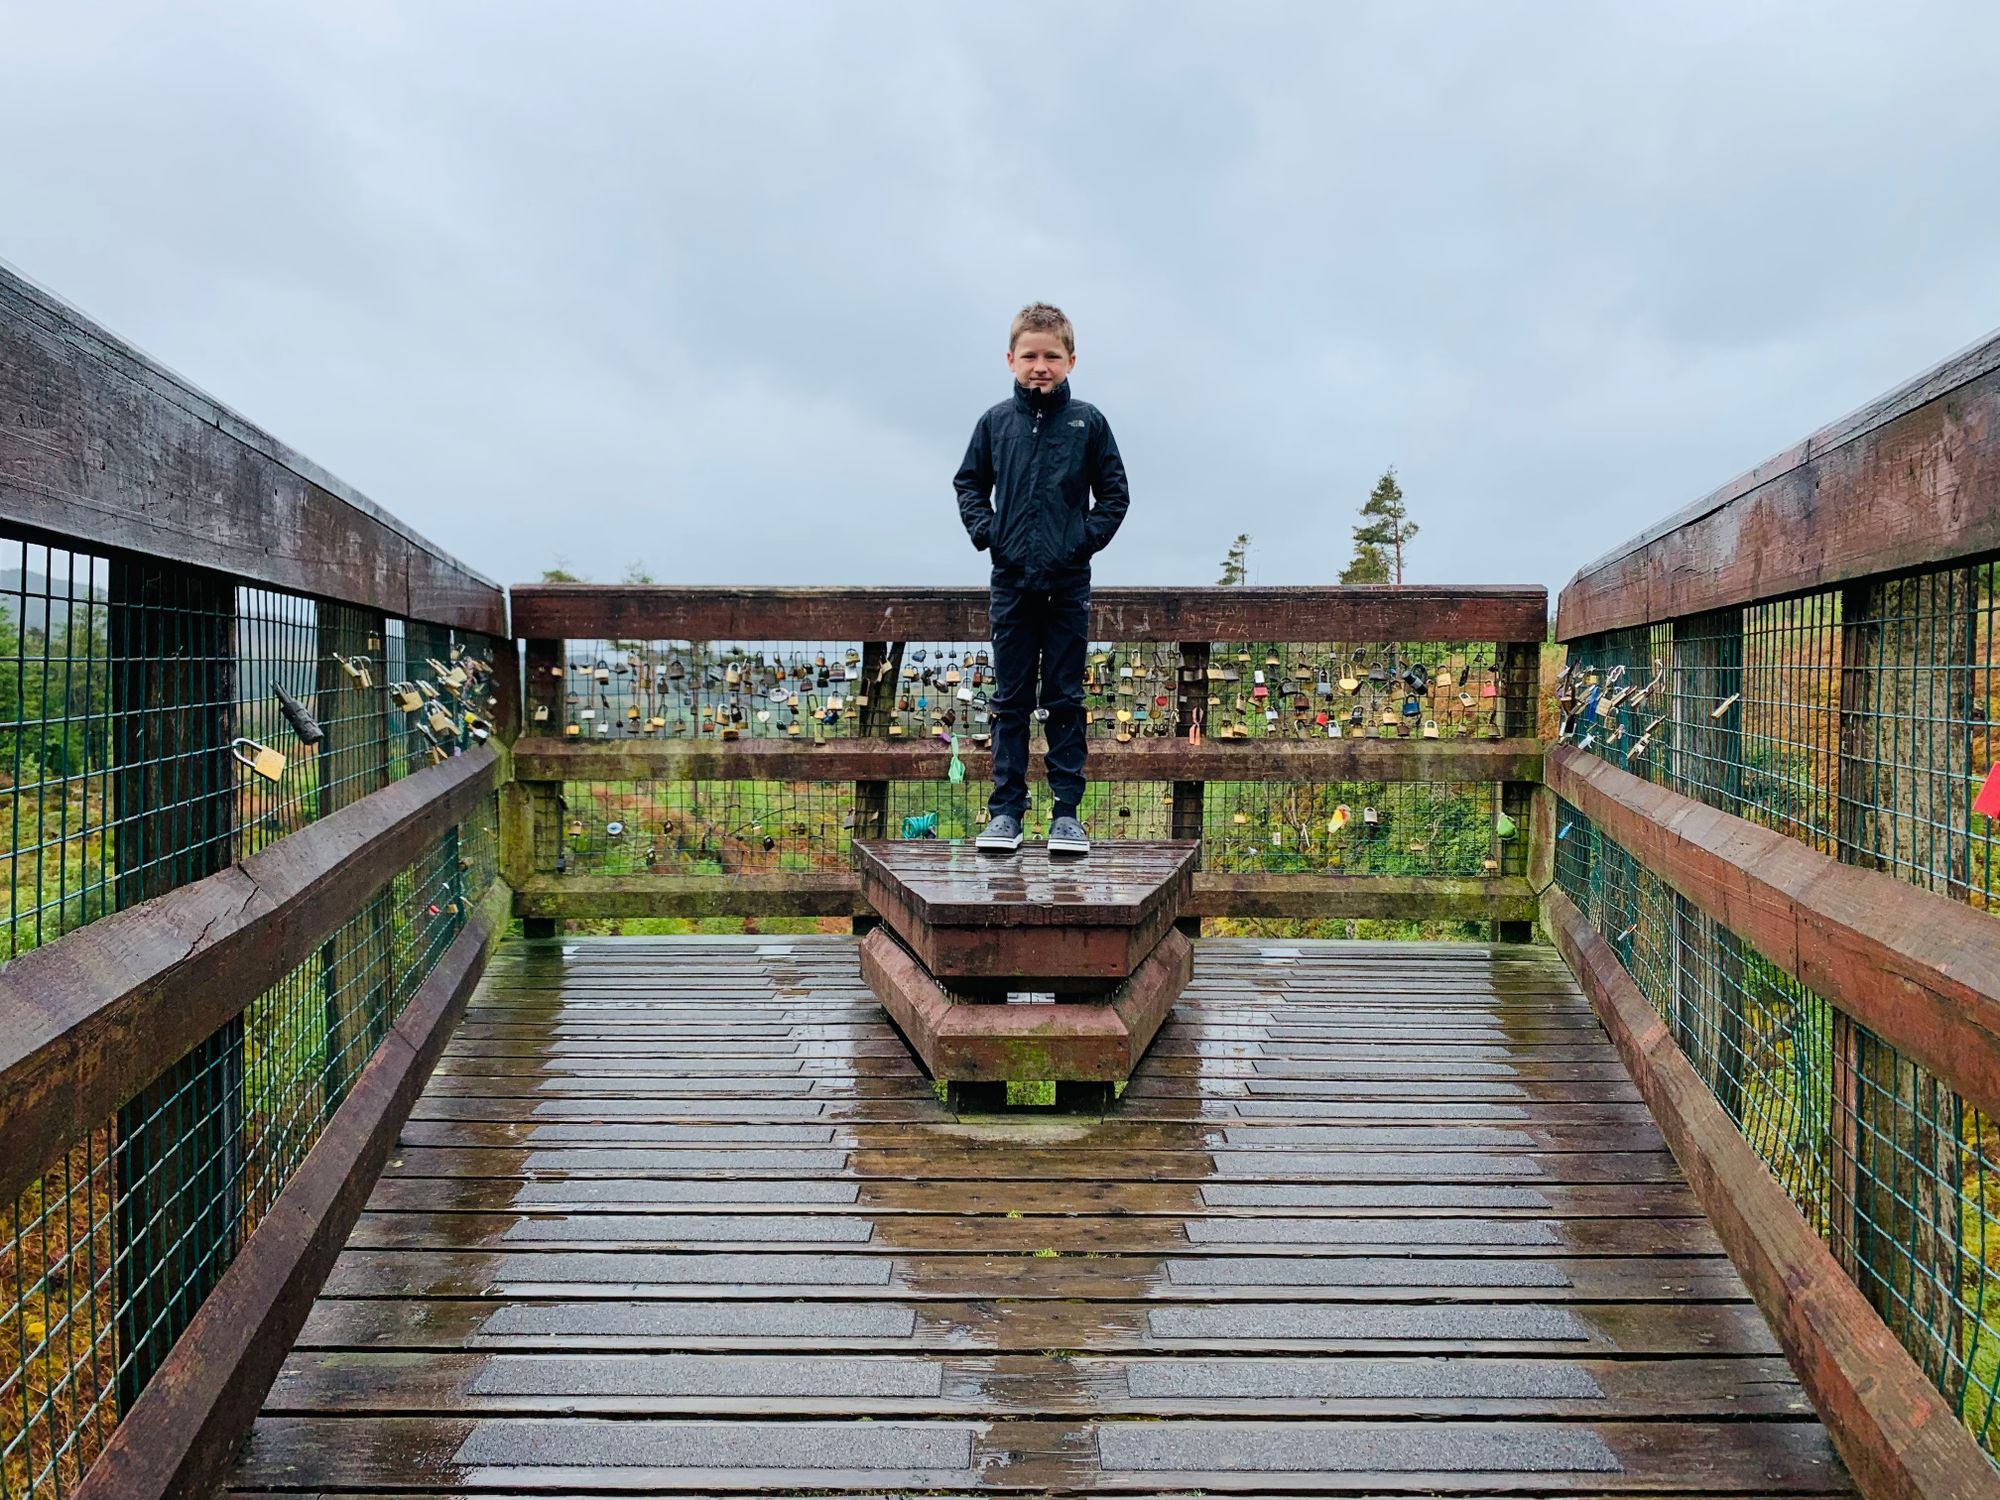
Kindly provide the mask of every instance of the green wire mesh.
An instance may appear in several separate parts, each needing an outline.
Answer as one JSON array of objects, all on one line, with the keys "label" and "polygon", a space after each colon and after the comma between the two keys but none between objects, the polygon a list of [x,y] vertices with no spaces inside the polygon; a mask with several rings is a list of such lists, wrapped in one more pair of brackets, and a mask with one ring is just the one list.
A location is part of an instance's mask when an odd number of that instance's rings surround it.
[{"label": "green wire mesh", "polygon": [[1673,892],[1566,802],[1558,801],[1557,883],[1605,938],[1694,1066],[1784,1188],[1926,1374],[1949,1399],[1988,1452],[2000,1451],[1995,1399],[2000,1381],[2000,1170],[1991,1123],[1944,1085]]},{"label": "green wire mesh", "polygon": [[[0,924],[0,964],[101,917],[203,877],[421,767],[477,742],[492,704],[471,663],[493,661],[492,642],[132,556],[104,557],[0,536],[0,830],[8,880]],[[497,810],[490,805],[398,873],[311,957],[67,1151],[0,1219],[0,1498],[67,1494],[293,1171],[494,874]],[[271,750],[267,776],[243,764]]]},{"label": "green wire mesh", "polygon": [[[637,739],[832,742],[866,735],[935,749],[934,771],[887,785],[884,827],[956,840],[984,827],[989,782],[947,779],[951,735],[967,750],[991,735],[992,645],[983,641],[594,640],[565,641],[555,665],[528,679],[527,733],[601,742]],[[1197,722],[1204,738],[1460,740],[1533,733],[1537,683],[1492,643],[1403,644],[1323,642],[1091,642],[1086,649],[1083,699],[1092,746],[1184,735]],[[854,830],[871,826],[853,782],[681,781],[567,781],[552,819],[536,819],[535,867],[558,874],[716,876],[847,871]],[[1497,783],[1214,783],[1204,787],[1198,813],[1208,871],[1473,877],[1522,873],[1526,832],[1500,837],[1503,790]],[[1099,837],[1164,838],[1175,835],[1171,783],[1091,779],[1079,814]],[[1031,779],[1026,824],[1031,837],[1046,831],[1053,808],[1045,786]]]}]

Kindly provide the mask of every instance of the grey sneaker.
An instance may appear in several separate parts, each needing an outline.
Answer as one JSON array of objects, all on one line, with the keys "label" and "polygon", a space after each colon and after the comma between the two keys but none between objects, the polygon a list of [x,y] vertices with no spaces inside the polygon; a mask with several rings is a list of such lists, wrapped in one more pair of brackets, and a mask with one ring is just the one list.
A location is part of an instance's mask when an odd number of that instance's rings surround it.
[{"label": "grey sneaker", "polygon": [[993,817],[986,828],[977,838],[976,847],[981,850],[1009,852],[1019,850],[1023,836],[1020,820],[1012,815],[999,814]]},{"label": "grey sneaker", "polygon": [[1089,840],[1085,829],[1076,817],[1058,817],[1052,824],[1047,845],[1049,852],[1080,855],[1088,854],[1090,847]]}]

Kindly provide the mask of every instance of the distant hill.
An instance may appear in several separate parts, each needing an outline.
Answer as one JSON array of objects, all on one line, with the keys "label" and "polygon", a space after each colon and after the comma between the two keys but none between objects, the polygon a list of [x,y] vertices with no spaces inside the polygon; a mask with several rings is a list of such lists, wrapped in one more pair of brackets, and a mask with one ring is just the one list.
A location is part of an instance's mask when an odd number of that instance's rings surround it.
[{"label": "distant hill", "polygon": [[[66,576],[52,579],[40,573],[16,569],[0,571],[0,613],[30,632],[46,634],[52,604],[59,629],[65,626],[72,610],[64,601],[106,600],[107,594],[103,588],[92,588],[87,575],[80,576],[73,582]],[[84,612],[79,609],[74,611],[78,624],[82,624]]]}]

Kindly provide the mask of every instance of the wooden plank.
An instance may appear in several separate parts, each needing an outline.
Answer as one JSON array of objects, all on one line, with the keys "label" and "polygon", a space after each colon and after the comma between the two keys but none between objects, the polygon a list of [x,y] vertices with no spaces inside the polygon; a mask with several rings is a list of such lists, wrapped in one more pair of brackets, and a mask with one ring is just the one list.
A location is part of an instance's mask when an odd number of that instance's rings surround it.
[{"label": "wooden plank", "polygon": [[0,1201],[10,1201],[58,1154],[299,964],[431,840],[478,808],[493,789],[494,757],[483,748],[420,771],[275,843],[240,863],[79,929],[0,968],[0,1133],[10,1144],[0,1168]]},{"label": "wooden plank", "polygon": [[2000,1476],[1961,1422],[1951,1403],[1927,1380],[1852,1283],[1694,1071],[1607,943],[1559,890],[1547,896],[1557,944],[1593,1002],[1723,1243],[1778,1336],[1847,1465],[1866,1495],[1936,1499],[2000,1495]]},{"label": "wooden plank", "polygon": [[1996,334],[1750,471],[1577,572],[1560,594],[1556,636],[1566,642],[1605,631],[1827,588],[1871,575],[1907,571],[2000,551],[2000,334]]},{"label": "wooden plank", "polygon": [[[607,939],[513,946],[497,959],[313,1313],[235,1478],[239,1489],[690,1490],[1181,1492],[1845,1494],[1847,1479],[1594,1020],[1553,952],[1491,946],[1204,941],[1186,991],[1120,1098],[1087,1114],[974,1114],[955,1121],[910,1060],[877,1055],[885,1029],[861,982],[859,952],[893,937]],[[850,1445],[932,1440],[963,1425],[991,1435],[961,1469],[841,1469]],[[533,1437],[523,1465],[474,1447],[461,1418]],[[782,1411],[785,1442],[809,1430],[810,1472],[784,1469],[765,1421]],[[961,1006],[1026,1018],[1055,1006]],[[1169,1446],[1119,1450],[1121,1428]]]},{"label": "wooden plank", "polygon": [[[517,636],[556,639],[916,641],[977,641],[989,638],[987,588],[655,586],[533,583],[512,588],[513,623]],[[1121,642],[1192,640],[1463,642],[1544,640],[1547,622],[1547,592],[1539,587],[1386,586],[1102,588],[1092,590],[1091,639]]]},{"label": "wooden plank", "polygon": [[1199,872],[1182,915],[1321,919],[1344,918],[1380,918],[1404,920],[1481,920],[1505,922],[1533,922],[1539,911],[1538,899],[1524,878],[1517,876],[1435,877]]},{"label": "wooden plank", "polygon": [[0,523],[27,529],[62,547],[121,550],[216,569],[253,582],[497,636],[507,635],[506,599],[500,588],[444,553],[354,490],[40,288],[0,265],[0,488]]},{"label": "wooden plank", "polygon": [[123,1415],[77,1492],[79,1500],[138,1500],[212,1493],[295,1340],[455,1022],[476,985],[505,903],[493,902],[475,912],[406,1005],[343,1101],[144,1391]]},{"label": "wooden plank", "polygon": [[1971,1103],[1990,1114],[2000,1108],[2000,942],[1991,915],[1883,873],[1845,865],[1786,836],[1637,778],[1572,746],[1560,746],[1550,755],[1550,786],[1646,868],[1773,963],[1948,1083]]},{"label": "wooden plank", "polygon": [[[1091,775],[1102,781],[1189,781],[1538,782],[1542,775],[1543,746],[1532,738],[1492,740],[1313,739],[1204,740],[1200,745],[1171,738],[1091,745]],[[523,781],[763,780],[833,782],[837,781],[943,780],[951,752],[939,742],[832,738],[823,747],[783,740],[570,740],[535,734],[517,742],[515,775]],[[991,780],[991,752],[961,745],[959,755],[969,781]],[[1042,751],[1032,751],[1029,775],[1042,775]]]},{"label": "wooden plank", "polygon": [[333,1482],[397,1492],[469,1471],[484,1492],[503,1484],[522,1492],[576,1495],[610,1490],[710,1494],[750,1491],[977,1492],[999,1477],[1018,1492],[1165,1492],[1511,1494],[1657,1494],[1673,1485],[1705,1495],[1851,1493],[1819,1428],[1794,1422],[1348,1422],[1107,1422],[1003,1420],[986,1423],[705,1422],[659,1418],[611,1419],[549,1414],[537,1418],[268,1416],[259,1423],[239,1472],[240,1483],[321,1490]]},{"label": "wooden plank", "polygon": [[[1534,920],[1538,899],[1522,877],[1424,877],[1196,872],[1182,916],[1309,917],[1390,917],[1406,919]],[[517,891],[516,915],[548,918],[755,915],[873,916],[874,910],[861,895],[858,875],[842,872],[783,872],[723,877],[661,875],[532,877]]]},{"label": "wooden plank", "polygon": [[921,1359],[850,1354],[698,1354],[675,1357],[597,1356],[590,1369],[566,1353],[390,1353],[360,1350],[296,1355],[287,1362],[270,1395],[272,1414],[332,1413],[391,1416],[407,1411],[543,1414],[554,1408],[607,1415],[769,1415],[774,1391],[787,1391],[787,1416],[940,1415],[1058,1416],[1069,1414],[1212,1416],[1430,1417],[1585,1416],[1600,1419],[1802,1416],[1811,1410],[1780,1359],[1771,1356],[1663,1361],[1526,1361],[1488,1356],[1436,1362],[1376,1357],[1344,1360],[1283,1357],[1248,1363],[1035,1354]]}]

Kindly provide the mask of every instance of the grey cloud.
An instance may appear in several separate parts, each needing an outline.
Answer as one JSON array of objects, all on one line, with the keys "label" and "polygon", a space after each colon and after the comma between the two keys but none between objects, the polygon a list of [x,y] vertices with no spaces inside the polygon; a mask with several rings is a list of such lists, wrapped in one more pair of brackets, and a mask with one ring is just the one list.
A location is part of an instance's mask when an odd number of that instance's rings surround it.
[{"label": "grey cloud", "polygon": [[1131,519],[1097,571],[1102,582],[1209,582],[1229,536],[1249,530],[1259,582],[1329,581],[1345,556],[1353,512],[1384,464],[1397,463],[1419,520],[1418,579],[1560,583],[1583,560],[2000,323],[2000,211],[1986,187],[2000,123],[1991,77],[2000,13],[1986,4],[1097,5],[1050,8],[862,4],[258,6],[2,6],[0,254],[499,578],[530,578],[557,556],[601,579],[640,559],[671,581],[978,582],[947,485],[976,412],[1005,394],[1004,323],[1025,299],[1060,300],[1079,322],[1078,390],[1110,413],[1135,480]]}]

